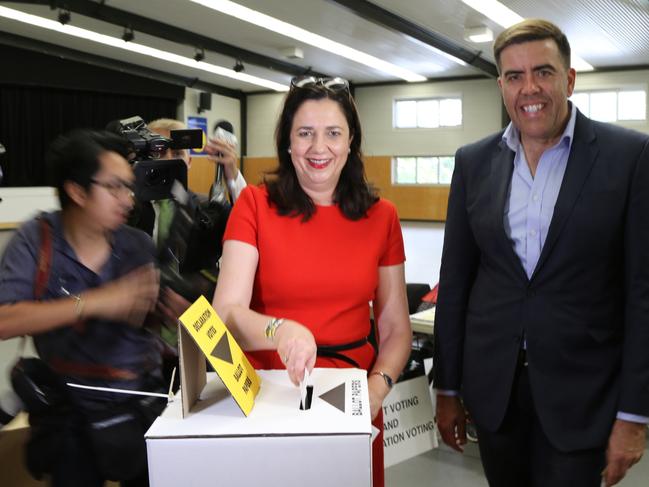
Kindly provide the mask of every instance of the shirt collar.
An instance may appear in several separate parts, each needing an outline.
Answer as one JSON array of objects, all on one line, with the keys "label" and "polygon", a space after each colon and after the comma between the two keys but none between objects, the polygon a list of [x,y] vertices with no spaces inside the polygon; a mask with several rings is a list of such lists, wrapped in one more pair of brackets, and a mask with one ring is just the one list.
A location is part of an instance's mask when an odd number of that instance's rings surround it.
[{"label": "shirt collar", "polygon": [[[63,225],[62,210],[57,210],[52,212],[42,214],[42,217],[46,219],[51,223],[53,242],[59,246],[60,250],[73,259],[78,261],[78,257],[68,242],[65,238]],[[112,250],[111,253],[111,258],[117,257],[118,258],[122,251],[120,240],[116,238],[116,232],[120,232],[120,228],[110,234],[109,239]]]},{"label": "shirt collar", "polygon": [[[574,134],[576,119],[576,106],[572,102],[568,101],[570,109],[570,117],[559,141],[554,147],[557,147],[562,144],[569,150],[570,150]],[[520,145],[520,130],[511,122],[510,122],[503,134],[502,139],[505,143],[512,151],[517,152]]]}]

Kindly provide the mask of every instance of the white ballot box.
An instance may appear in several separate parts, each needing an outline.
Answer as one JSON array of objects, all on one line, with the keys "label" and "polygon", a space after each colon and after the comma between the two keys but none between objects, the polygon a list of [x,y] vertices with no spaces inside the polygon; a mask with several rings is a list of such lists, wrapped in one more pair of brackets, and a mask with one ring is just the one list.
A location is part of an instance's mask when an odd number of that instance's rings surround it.
[{"label": "white ballot box", "polygon": [[310,410],[300,410],[300,388],[292,385],[285,370],[257,371],[262,383],[253,409],[246,417],[216,375],[211,373],[198,401],[183,420],[181,400],[176,399],[154,423],[146,434],[150,481],[151,487],[253,486],[310,487],[371,487],[371,424],[366,371],[355,369],[314,369],[309,381],[313,388]]}]

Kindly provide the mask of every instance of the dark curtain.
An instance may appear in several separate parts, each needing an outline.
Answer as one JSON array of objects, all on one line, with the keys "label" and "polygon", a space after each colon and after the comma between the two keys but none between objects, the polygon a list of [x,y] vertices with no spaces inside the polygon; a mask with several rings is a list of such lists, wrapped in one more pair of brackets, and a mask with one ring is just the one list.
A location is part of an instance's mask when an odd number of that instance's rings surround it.
[{"label": "dark curtain", "polygon": [[56,136],[75,128],[86,128],[103,129],[109,121],[140,115],[146,122],[161,117],[175,118],[179,101],[175,99],[128,95],[100,92],[76,91],[54,88],[27,86],[0,85],[0,142],[6,147],[6,154],[0,161],[4,174],[3,186],[38,186],[47,185],[44,163],[44,156],[49,145]]}]

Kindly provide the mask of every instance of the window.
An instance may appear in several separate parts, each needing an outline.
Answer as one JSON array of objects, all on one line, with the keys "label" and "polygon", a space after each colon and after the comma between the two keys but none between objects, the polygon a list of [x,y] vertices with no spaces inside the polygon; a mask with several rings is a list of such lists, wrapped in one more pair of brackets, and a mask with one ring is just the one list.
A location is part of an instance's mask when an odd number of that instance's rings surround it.
[{"label": "window", "polygon": [[646,90],[610,90],[605,91],[575,92],[570,99],[583,114],[595,120],[607,122],[647,120],[646,94]]},{"label": "window", "polygon": [[424,185],[441,184],[446,185],[450,184],[454,166],[454,156],[422,156],[420,157],[397,157],[393,159],[393,184],[420,185]]},{"label": "window", "polygon": [[462,126],[462,100],[459,98],[430,98],[423,99],[396,100],[394,104],[394,126],[397,128],[432,128]]}]

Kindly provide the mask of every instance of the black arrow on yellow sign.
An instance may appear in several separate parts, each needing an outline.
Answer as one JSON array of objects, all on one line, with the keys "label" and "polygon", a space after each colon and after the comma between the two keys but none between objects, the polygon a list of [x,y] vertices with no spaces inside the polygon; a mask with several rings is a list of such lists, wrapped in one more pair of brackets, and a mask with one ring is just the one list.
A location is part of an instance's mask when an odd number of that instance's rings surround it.
[{"label": "black arrow on yellow sign", "polygon": [[210,354],[212,356],[233,365],[232,357],[227,332],[225,332],[219,340]]}]

